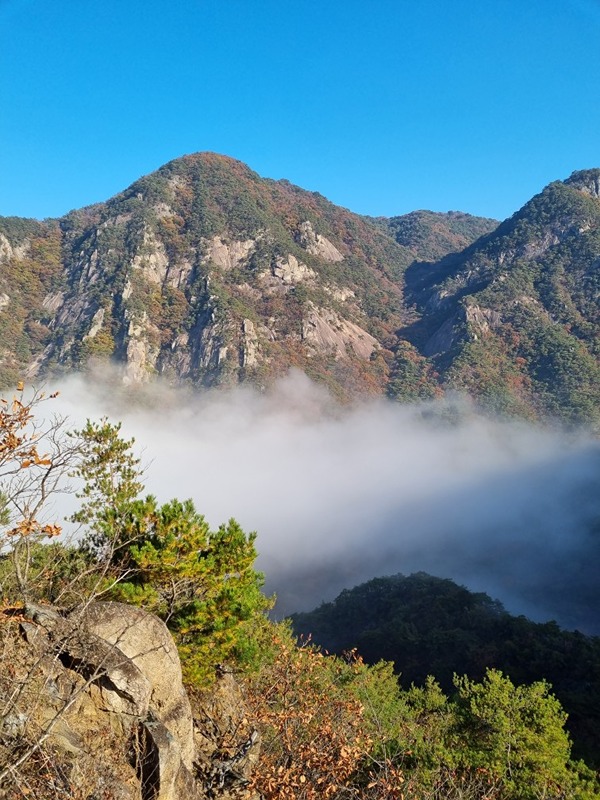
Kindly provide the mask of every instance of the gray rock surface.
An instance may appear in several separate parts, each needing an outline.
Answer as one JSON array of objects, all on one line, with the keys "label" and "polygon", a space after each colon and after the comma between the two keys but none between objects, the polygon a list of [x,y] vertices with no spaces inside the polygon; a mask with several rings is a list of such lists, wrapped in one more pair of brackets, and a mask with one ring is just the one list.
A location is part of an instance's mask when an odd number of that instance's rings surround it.
[{"label": "gray rock surface", "polygon": [[196,749],[190,703],[182,682],[181,666],[175,644],[165,624],[155,616],[133,606],[111,602],[93,602],[66,615],[51,606],[30,603],[19,616],[20,637],[14,638],[14,674],[24,685],[15,702],[6,698],[0,681],[0,704],[7,712],[0,719],[0,732],[8,746],[22,749],[25,741],[45,741],[60,760],[62,773],[96,796],[137,800],[198,800],[206,796],[195,776]]},{"label": "gray rock surface", "polygon": [[148,706],[154,718],[162,722],[179,746],[183,763],[191,770],[194,756],[193,729],[192,715],[189,700],[183,686],[180,661],[174,641],[165,624],[155,616],[135,607],[115,602],[94,602],[87,606],[82,618],[85,629],[113,645],[131,661],[149,683],[150,693]]}]

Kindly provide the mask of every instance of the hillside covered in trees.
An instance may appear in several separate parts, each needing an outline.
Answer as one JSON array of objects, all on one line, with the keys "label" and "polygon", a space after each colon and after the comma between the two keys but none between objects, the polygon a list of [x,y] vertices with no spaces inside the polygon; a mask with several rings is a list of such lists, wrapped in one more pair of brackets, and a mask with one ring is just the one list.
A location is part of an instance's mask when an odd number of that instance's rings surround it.
[{"label": "hillside covered in trees", "polygon": [[106,202],[42,222],[11,217],[0,218],[0,383],[8,387],[24,374],[41,376],[83,370],[100,360],[117,364],[126,383],[136,386],[159,374],[171,383],[198,386],[229,386],[247,381],[262,388],[295,366],[345,400],[364,395],[385,395],[402,402],[434,397],[456,390],[467,392],[488,408],[533,419],[552,418],[571,424],[598,424],[599,399],[597,263],[600,256],[599,170],[587,170],[551,184],[503,224],[457,212],[443,214],[421,211],[387,219],[362,217],[287,182],[264,179],[238,161],[211,153],[199,153],[172,161]]},{"label": "hillside covered in trees", "polygon": [[498,669],[516,683],[528,683],[541,679],[547,679],[569,716],[567,726],[574,738],[577,749],[599,766],[600,638],[560,629],[555,622],[535,623],[522,616],[517,617],[506,612],[501,603],[482,593],[474,593],[450,580],[437,578],[421,572],[408,576],[399,575],[378,578],[341,593],[332,603],[326,603],[311,612],[294,614],[292,618],[294,630],[300,636],[311,636],[313,641],[330,652],[339,654],[356,648],[367,662],[373,664],[382,659],[393,663],[403,685],[424,684],[428,675],[433,675],[445,691],[452,691],[454,675],[462,673],[480,681],[488,668]]},{"label": "hillside covered in trees", "polygon": [[[592,770],[573,756],[563,708],[544,679],[520,685],[481,659],[479,678],[456,676],[446,691],[430,676],[420,685],[400,688],[389,661],[367,666],[355,652],[328,657],[307,641],[297,644],[286,623],[271,623],[266,616],[271,601],[261,593],[262,576],[254,569],[255,539],[232,520],[213,531],[189,501],[176,499],[163,503],[145,493],[134,443],[122,438],[119,425],[103,419],[71,432],[60,419],[41,416],[41,404],[53,401],[18,388],[16,395],[0,402],[1,590],[3,605],[0,615],[0,792],[9,799],[27,796],[82,799],[102,796],[136,800],[262,796],[267,800],[361,798],[530,800],[597,797],[600,788]],[[70,475],[80,480],[79,506],[70,519],[81,526],[78,542],[63,541],[60,524],[48,518],[48,501]],[[170,706],[155,675],[139,660],[160,651],[168,655],[178,709]],[[441,615],[469,605],[470,595],[445,582]],[[177,647],[186,689],[177,695],[177,665],[168,640],[153,638],[164,621]],[[504,615],[499,607],[479,595],[471,603],[472,616]],[[433,581],[417,575],[415,592],[425,596]],[[130,651],[137,625],[145,632]]]},{"label": "hillside covered in trees", "polygon": [[598,188],[599,170],[576,172],[567,181],[552,183],[494,231],[456,255],[449,256],[433,264],[414,264],[406,271],[406,297],[422,312],[419,321],[400,332],[444,375],[444,384],[487,399],[499,412],[559,418],[571,421],[597,420],[600,373],[598,367],[598,278],[600,203]]}]

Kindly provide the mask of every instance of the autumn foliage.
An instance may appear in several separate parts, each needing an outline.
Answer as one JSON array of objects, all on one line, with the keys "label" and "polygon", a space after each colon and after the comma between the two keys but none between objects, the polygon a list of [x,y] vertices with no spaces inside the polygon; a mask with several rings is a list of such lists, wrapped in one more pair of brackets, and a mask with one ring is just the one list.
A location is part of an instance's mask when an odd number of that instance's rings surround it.
[{"label": "autumn foliage", "polygon": [[337,682],[322,653],[310,646],[296,647],[290,638],[279,635],[274,643],[278,651],[273,663],[264,666],[257,677],[248,684],[248,698],[251,711],[263,733],[263,750],[261,768],[254,777],[253,786],[267,800],[307,800],[336,797],[350,786],[350,779],[355,774],[371,743],[364,730],[362,705]]}]

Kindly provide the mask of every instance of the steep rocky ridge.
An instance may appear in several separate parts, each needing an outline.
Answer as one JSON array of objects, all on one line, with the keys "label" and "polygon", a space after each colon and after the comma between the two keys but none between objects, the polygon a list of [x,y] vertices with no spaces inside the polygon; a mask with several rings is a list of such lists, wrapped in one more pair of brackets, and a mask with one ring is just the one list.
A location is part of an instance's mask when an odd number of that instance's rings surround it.
[{"label": "steep rocky ridge", "polygon": [[[178,159],[140,180],[107,203],[72,212],[59,221],[43,223],[13,219],[0,220],[0,257],[6,270],[0,296],[0,321],[14,328],[0,356],[0,376],[5,384],[15,380],[26,365],[28,376],[82,368],[91,359],[111,359],[122,366],[125,383],[139,384],[158,372],[174,381],[205,385],[229,385],[247,379],[261,386],[293,365],[326,382],[337,395],[344,397],[363,392],[381,393],[387,379],[398,326],[411,320],[402,299],[402,274],[415,257],[425,258],[432,246],[420,247],[445,231],[450,238],[437,244],[436,253],[459,241],[449,230],[460,223],[442,214],[433,235],[426,211],[409,225],[414,237],[405,247],[389,235],[403,218],[374,221],[354,214],[285,181],[264,180],[241,163],[216,154],[202,153]],[[51,265],[25,262],[35,240],[49,236],[56,247]],[[35,286],[17,319],[9,303],[15,304],[14,275],[25,275]]]},{"label": "steep rocky ridge", "polygon": [[50,336],[49,324],[52,312],[47,306],[48,301],[58,289],[63,279],[63,270],[61,256],[61,232],[57,222],[41,223],[37,221],[18,218],[0,218],[0,373],[2,386],[15,381],[22,375],[23,368],[40,352]]},{"label": "steep rocky ridge", "polygon": [[406,272],[406,300],[415,304],[420,313],[419,321],[399,332],[440,372],[444,386],[465,390],[486,400],[499,410],[531,416],[553,416],[576,422],[598,421],[600,382],[598,324],[600,245],[600,200],[596,192],[600,170],[575,173],[567,181],[552,183],[511,218],[459,254],[449,256],[433,264],[413,263]]}]

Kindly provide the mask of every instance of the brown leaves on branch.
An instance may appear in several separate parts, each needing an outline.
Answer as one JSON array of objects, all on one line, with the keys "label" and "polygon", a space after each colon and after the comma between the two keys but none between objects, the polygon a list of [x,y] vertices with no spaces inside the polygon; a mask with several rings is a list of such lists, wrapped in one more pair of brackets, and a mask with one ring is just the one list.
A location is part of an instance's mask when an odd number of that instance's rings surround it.
[{"label": "brown leaves on branch", "polygon": [[[0,521],[4,527],[3,536],[12,539],[56,537],[61,533],[60,525],[43,523],[38,518],[49,495],[58,489],[60,480],[73,453],[73,449],[62,431],[63,421],[55,418],[48,419],[39,414],[39,406],[46,400],[54,399],[58,392],[49,395],[33,390],[26,399],[24,382],[18,382],[16,395],[10,400],[0,397]],[[39,452],[43,444],[44,451]]]},{"label": "brown leaves on branch", "polygon": [[6,531],[6,536],[10,537],[39,535],[43,537],[53,538],[60,535],[62,531],[61,527],[55,524],[47,524],[43,525],[34,519],[25,519],[20,521],[12,528]]},{"label": "brown leaves on branch", "polygon": [[296,647],[284,638],[275,643],[279,650],[272,664],[262,667],[259,675],[249,681],[248,700],[253,716],[262,732],[263,744],[260,765],[254,777],[252,787],[267,800],[315,800],[319,798],[332,798],[353,793],[349,781],[357,770],[371,743],[364,731],[362,705],[340,685],[336,684],[334,662],[328,663],[320,652],[311,647]]},{"label": "brown leaves on branch", "polygon": [[[30,468],[36,466],[48,467],[52,465],[52,459],[46,454],[40,455],[37,448],[37,443],[40,438],[40,431],[34,421],[34,409],[46,396],[42,393],[34,393],[30,400],[23,402],[23,383],[19,382],[18,389],[21,393],[20,397],[15,397],[10,401],[0,397],[0,477],[18,470]],[[59,394],[54,392],[48,399],[53,399]]]}]

